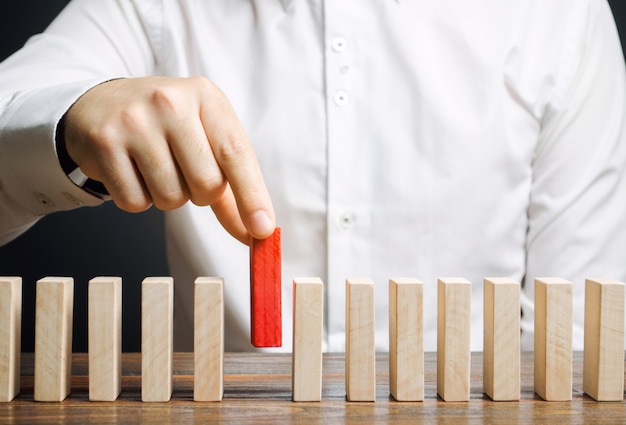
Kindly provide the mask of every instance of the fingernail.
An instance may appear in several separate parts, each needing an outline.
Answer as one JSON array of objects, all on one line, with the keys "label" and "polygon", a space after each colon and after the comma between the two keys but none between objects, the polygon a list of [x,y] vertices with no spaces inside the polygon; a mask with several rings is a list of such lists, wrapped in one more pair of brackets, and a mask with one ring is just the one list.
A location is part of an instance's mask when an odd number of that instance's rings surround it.
[{"label": "fingernail", "polygon": [[271,235],[275,227],[273,222],[267,213],[263,210],[259,210],[252,214],[250,221],[251,230],[254,235]]}]

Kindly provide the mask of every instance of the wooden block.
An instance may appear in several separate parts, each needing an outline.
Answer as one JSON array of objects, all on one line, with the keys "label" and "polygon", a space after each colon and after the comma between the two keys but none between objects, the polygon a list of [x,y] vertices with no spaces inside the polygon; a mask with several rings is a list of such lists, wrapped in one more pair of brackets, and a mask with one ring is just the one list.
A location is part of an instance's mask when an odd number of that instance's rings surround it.
[{"label": "wooden block", "polygon": [[89,281],[88,292],[88,353],[89,361],[89,401],[116,401],[121,391],[121,364],[122,342],[122,279],[118,277],[95,277]]},{"label": "wooden block", "polygon": [[251,344],[256,347],[282,347],[281,276],[281,229],[277,227],[272,235],[266,239],[261,240],[253,239],[251,243],[250,253],[251,299]]},{"label": "wooden block", "polygon": [[424,401],[424,359],[423,336],[423,283],[417,279],[409,278],[389,279],[389,354],[390,392],[396,401]]},{"label": "wooden block", "polygon": [[470,332],[471,310],[471,282],[461,278],[443,278],[438,280],[437,363],[437,392],[444,401],[468,401],[470,392]]},{"label": "wooden block", "polygon": [[539,278],[535,280],[534,293],[535,310],[534,321],[534,390],[543,399],[549,401],[567,401],[572,399],[572,367],[573,361],[572,344],[573,322],[573,286],[571,282],[560,278]]},{"label": "wooden block", "polygon": [[0,402],[9,402],[20,392],[20,367],[22,300],[22,279],[19,277],[0,277]]},{"label": "wooden block", "polygon": [[323,308],[324,294],[323,282],[318,278],[295,278],[293,282],[293,309],[292,388],[294,401],[321,401],[322,383],[322,349],[324,312]]},{"label": "wooden block", "polygon": [[223,368],[224,346],[224,313],[223,278],[199,277],[195,280],[194,301],[194,401],[221,401],[223,396]]},{"label": "wooden block", "polygon": [[520,399],[520,284],[512,279],[504,278],[486,278],[484,282],[484,338],[483,361],[483,386],[485,394],[495,401],[511,401]]},{"label": "wooden block", "polygon": [[34,382],[34,401],[62,401],[69,395],[71,384],[72,330],[73,310],[74,280],[70,277],[47,277],[37,281],[36,288],[35,327]]},{"label": "wooden block", "polygon": [[141,393],[143,402],[162,402],[170,400],[172,392],[173,344],[173,279],[169,277],[148,277],[142,281],[142,384]]},{"label": "wooden block", "polygon": [[345,374],[347,398],[348,401],[376,401],[375,351],[375,313],[374,282],[369,279],[353,279],[346,279],[346,370]]},{"label": "wooden block", "polygon": [[622,401],[624,392],[624,304],[625,300],[624,283],[609,279],[586,279],[585,294],[584,348],[583,373],[583,391],[591,397],[598,401]]}]

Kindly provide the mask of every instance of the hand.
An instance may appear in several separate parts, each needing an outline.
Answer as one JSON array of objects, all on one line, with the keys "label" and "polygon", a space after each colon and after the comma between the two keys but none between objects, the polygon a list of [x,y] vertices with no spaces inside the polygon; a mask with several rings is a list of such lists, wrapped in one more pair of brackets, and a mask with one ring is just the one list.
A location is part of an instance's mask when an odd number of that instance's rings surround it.
[{"label": "hand", "polygon": [[198,206],[210,205],[224,228],[236,238],[247,244],[251,237],[263,239],[271,235],[275,226],[274,211],[254,151],[244,130],[227,98],[214,84],[203,78],[149,77],[113,80],[94,87],[78,99],[65,115],[65,141],[68,154],[87,176],[103,183],[117,206],[125,211],[138,212],[145,210],[152,204],[163,210],[176,209],[189,200]]}]

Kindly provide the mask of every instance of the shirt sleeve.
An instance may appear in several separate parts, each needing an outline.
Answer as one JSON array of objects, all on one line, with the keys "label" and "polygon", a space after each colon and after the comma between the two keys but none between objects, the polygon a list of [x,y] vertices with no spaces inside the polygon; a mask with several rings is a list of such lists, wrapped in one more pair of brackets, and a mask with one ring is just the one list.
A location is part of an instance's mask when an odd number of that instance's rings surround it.
[{"label": "shirt sleeve", "polygon": [[37,221],[39,217],[52,212],[100,204],[103,200],[86,192],[72,182],[62,169],[57,158],[55,144],[56,126],[66,111],[83,93],[96,85],[113,78],[150,75],[153,71],[154,65],[153,47],[141,21],[133,2],[121,0],[109,1],[73,0],[44,32],[31,38],[24,47],[0,64],[0,245],[12,240]]},{"label": "shirt sleeve", "polygon": [[528,212],[527,265],[522,294],[522,330],[523,346],[532,347],[534,279],[538,277],[561,277],[574,282],[574,349],[583,349],[584,291],[585,277],[608,277],[621,280],[626,280],[626,89],[623,57],[618,36],[610,9],[604,0],[590,0],[583,10],[573,11],[567,42],[563,45],[559,69],[548,93],[549,100],[546,105],[541,123],[541,134],[533,162],[533,180]]}]

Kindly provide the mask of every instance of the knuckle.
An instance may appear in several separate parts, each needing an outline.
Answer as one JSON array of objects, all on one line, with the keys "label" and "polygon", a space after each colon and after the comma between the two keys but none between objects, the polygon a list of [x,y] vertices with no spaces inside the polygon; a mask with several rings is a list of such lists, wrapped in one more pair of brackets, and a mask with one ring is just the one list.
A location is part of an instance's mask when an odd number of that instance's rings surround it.
[{"label": "knuckle", "polygon": [[95,150],[105,156],[110,154],[114,151],[115,147],[120,141],[120,131],[117,125],[112,122],[108,121],[98,126],[94,126],[87,129],[87,138],[90,140],[91,144]]},{"label": "knuckle", "polygon": [[173,191],[161,194],[157,196],[153,195],[154,204],[158,209],[166,211],[178,208],[185,204],[189,200],[189,196],[183,191]]},{"label": "knuckle", "polygon": [[191,77],[190,79],[192,83],[194,91],[202,94],[201,97],[207,102],[205,107],[213,113],[217,114],[232,113],[232,107],[227,97],[220,87],[210,80],[203,77]]},{"label": "knuckle", "polygon": [[217,154],[221,160],[220,162],[233,162],[238,161],[243,158],[248,158],[253,156],[253,152],[251,147],[240,135],[233,133],[227,133],[217,148]]},{"label": "knuckle", "polygon": [[175,118],[184,117],[187,112],[188,104],[185,100],[185,96],[178,86],[172,85],[161,85],[154,88],[153,89],[150,95],[151,101],[155,108],[163,114],[166,114]]},{"label": "knuckle", "polygon": [[132,102],[119,110],[119,123],[120,128],[116,130],[116,122],[114,121],[110,123],[113,131],[120,130],[132,133],[141,132],[147,126],[150,119],[148,112],[144,106],[144,105],[139,102]]},{"label": "knuckle", "polygon": [[211,169],[193,173],[186,177],[187,185],[194,191],[212,191],[225,185],[226,183],[225,177],[219,168],[215,170]]},{"label": "knuckle", "polygon": [[116,205],[122,210],[127,212],[134,213],[142,212],[148,209],[152,204],[152,200],[147,192],[140,188],[133,190],[121,176],[114,175],[103,182]]},{"label": "knuckle", "polygon": [[201,181],[196,181],[194,185],[190,184],[191,198],[190,198],[193,203],[200,206],[212,205],[220,198],[225,191],[228,185],[226,181],[221,174],[220,176],[211,178],[204,179]]},{"label": "knuckle", "polygon": [[130,213],[137,213],[142,212],[148,209],[152,204],[151,199],[144,197],[134,197],[119,195],[117,196],[113,196],[113,199],[118,208]]},{"label": "knuckle", "polygon": [[77,163],[85,174],[92,178],[100,179],[106,176],[109,166],[115,159],[117,153],[124,142],[119,133],[120,133],[116,126],[107,124],[102,126],[90,128],[80,142],[81,148],[81,153]]},{"label": "knuckle", "polygon": [[145,107],[138,102],[134,102],[123,107],[108,116],[100,123],[91,127],[89,136],[94,147],[104,154],[110,154],[123,147],[131,140],[148,132],[150,127],[150,117],[148,112]]},{"label": "knuckle", "polygon": [[222,95],[221,90],[212,81],[205,77],[199,76],[195,76],[193,77],[189,77],[188,80],[194,88],[197,88],[209,94],[217,94]]}]

